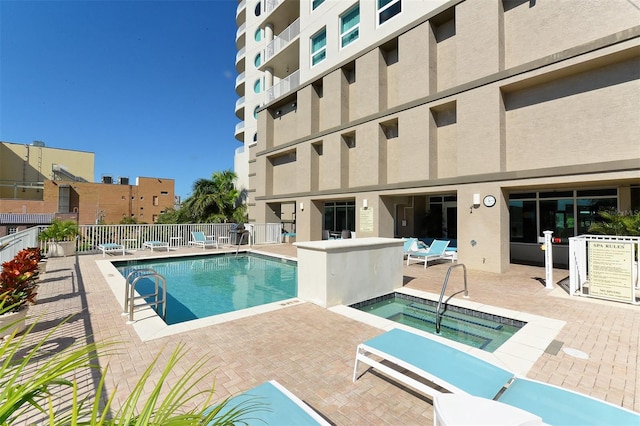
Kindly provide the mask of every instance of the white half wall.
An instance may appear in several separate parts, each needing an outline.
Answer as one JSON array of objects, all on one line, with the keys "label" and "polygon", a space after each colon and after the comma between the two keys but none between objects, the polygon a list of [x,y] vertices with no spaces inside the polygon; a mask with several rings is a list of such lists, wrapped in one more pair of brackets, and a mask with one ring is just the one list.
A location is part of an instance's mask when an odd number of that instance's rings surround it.
[{"label": "white half wall", "polygon": [[403,241],[399,239],[374,237],[338,240],[329,240],[294,243],[297,247],[298,271],[298,297],[326,308],[338,305],[347,305],[387,294],[402,286],[403,280]]}]

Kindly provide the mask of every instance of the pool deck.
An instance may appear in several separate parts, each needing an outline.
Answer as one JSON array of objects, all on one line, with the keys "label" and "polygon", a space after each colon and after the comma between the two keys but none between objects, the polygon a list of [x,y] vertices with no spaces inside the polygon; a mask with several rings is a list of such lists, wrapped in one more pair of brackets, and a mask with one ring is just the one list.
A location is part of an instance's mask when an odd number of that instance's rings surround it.
[{"label": "pool deck", "polygon": [[[395,425],[432,424],[433,409],[430,399],[400,385],[374,371],[366,372],[353,384],[352,377],[356,345],[381,333],[381,329],[309,303],[292,303],[279,309],[150,340],[143,340],[121,314],[122,308],[98,266],[103,254],[49,259],[42,277],[37,305],[31,308],[30,316],[41,316],[31,338],[42,336],[68,315],[76,315],[54,332],[48,350],[52,351],[87,338],[97,341],[114,340],[119,342],[120,353],[100,358],[100,368],[109,367],[106,383],[108,393],[117,385],[116,406],[129,394],[138,379],[157,354],[162,351],[161,366],[178,343],[183,342],[189,350],[168,378],[171,382],[202,356],[211,356],[208,366],[215,368],[216,395],[218,400],[251,388],[274,378],[336,425]],[[543,268],[511,265],[510,270],[502,275],[468,270],[469,301],[566,322],[540,357],[532,361],[527,377],[581,392],[640,412],[640,378],[638,349],[640,345],[640,306],[570,297],[560,287],[549,291],[539,280],[546,274]],[[425,269],[420,265],[404,266],[404,290],[438,293],[450,263],[439,263]],[[261,251],[292,257],[296,257],[296,248],[289,244],[257,247]],[[97,382],[95,372],[77,376],[83,393],[92,392]],[[123,256],[110,256],[111,260],[166,256],[166,252],[137,252]],[[452,272],[447,295],[462,290],[461,280]],[[179,248],[168,255],[203,253],[201,248]],[[563,348],[578,349],[590,357],[583,359],[564,353]],[[567,270],[554,270],[554,277],[557,282],[568,275]],[[35,416],[27,419],[28,425],[40,419]],[[223,251],[212,249],[205,253]]]}]

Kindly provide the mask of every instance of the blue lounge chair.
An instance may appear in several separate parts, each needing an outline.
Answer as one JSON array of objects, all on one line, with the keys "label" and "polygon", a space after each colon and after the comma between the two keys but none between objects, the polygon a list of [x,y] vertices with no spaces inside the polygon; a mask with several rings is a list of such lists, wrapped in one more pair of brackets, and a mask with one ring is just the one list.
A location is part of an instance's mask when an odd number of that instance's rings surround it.
[{"label": "blue lounge chair", "polygon": [[190,242],[189,240],[189,245],[194,245],[202,247],[204,251],[204,249],[209,246],[213,246],[218,249],[218,244],[217,240],[213,236],[209,237],[205,236],[204,232],[200,231],[191,231],[192,239]]},{"label": "blue lounge chair", "polygon": [[99,244],[98,247],[102,252],[103,256],[103,259],[106,255],[106,253],[118,252],[122,252],[123,257],[125,254],[125,249],[124,245],[115,243],[102,243],[104,244]]},{"label": "blue lounge chair", "polygon": [[372,354],[428,380],[434,384],[454,393],[460,393],[495,400],[528,412],[540,417],[544,423],[554,425],[640,425],[640,414],[598,399],[552,385],[520,377],[509,371],[469,354],[429,338],[399,329],[394,329],[359,345],[357,350],[353,381],[357,380],[358,363],[362,362],[432,397],[437,397],[441,392],[409,376],[370,356]]},{"label": "blue lounge chair", "polygon": [[149,248],[153,253],[154,249],[157,249],[162,248],[166,248],[167,251],[169,251],[169,243],[164,241],[159,241],[155,240],[153,241],[146,241],[142,243],[143,248]]},{"label": "blue lounge chair", "polygon": [[445,253],[447,248],[449,244],[449,241],[443,240],[434,240],[427,251],[421,249],[415,250],[410,250],[407,254],[407,266],[409,265],[411,260],[424,263],[424,268],[426,268],[430,260],[449,259]]},{"label": "blue lounge chair", "polygon": [[[289,425],[293,426],[318,425],[328,426],[331,424],[297,397],[276,381],[271,380],[231,399],[220,412],[220,417],[233,409],[240,408],[244,405],[252,407],[251,412],[244,417],[241,423],[248,426],[259,425],[259,426],[272,425],[285,426]],[[260,408],[264,403],[264,409]]]}]

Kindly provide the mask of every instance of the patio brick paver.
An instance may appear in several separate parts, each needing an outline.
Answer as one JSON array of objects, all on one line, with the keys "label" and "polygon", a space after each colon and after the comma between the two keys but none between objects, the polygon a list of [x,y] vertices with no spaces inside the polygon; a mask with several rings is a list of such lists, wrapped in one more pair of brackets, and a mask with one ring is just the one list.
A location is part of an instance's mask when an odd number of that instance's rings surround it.
[{"label": "patio brick paver", "polygon": [[[112,392],[117,384],[116,407],[130,393],[138,378],[162,349],[161,367],[178,343],[182,342],[188,350],[168,379],[174,380],[202,356],[211,356],[207,366],[215,369],[216,400],[248,389],[270,379],[276,379],[336,425],[407,425],[432,423],[433,410],[429,399],[374,372],[365,373],[355,384],[351,381],[356,345],[383,331],[308,303],[295,304],[279,310],[150,341],[142,342],[121,314],[121,309],[95,262],[101,255],[48,259],[40,288],[38,305],[32,308],[33,315],[42,315],[32,339],[41,336],[70,313],[78,315],[54,334],[58,347],[85,339],[119,341],[120,353],[100,358],[100,367],[109,366],[107,391]],[[569,298],[561,289],[549,291],[534,278],[545,276],[542,268],[513,265],[503,274],[468,271],[470,300],[566,321],[566,325],[556,338],[566,347],[576,348],[589,354],[588,361],[572,357],[561,351],[542,355],[528,373],[528,377],[582,392],[640,412],[638,353],[640,342],[640,307],[616,303]],[[404,266],[406,287],[438,293],[449,264],[443,263],[424,269],[419,265]],[[295,247],[287,244],[258,248],[264,251],[295,257]],[[83,378],[83,392],[91,392],[97,380],[95,373],[87,373]],[[453,273],[447,294],[460,290],[461,285]],[[557,280],[567,275],[567,271],[558,270],[553,273]],[[26,424],[38,421],[37,414],[25,419]],[[185,248],[180,250],[186,253],[203,252]]]}]

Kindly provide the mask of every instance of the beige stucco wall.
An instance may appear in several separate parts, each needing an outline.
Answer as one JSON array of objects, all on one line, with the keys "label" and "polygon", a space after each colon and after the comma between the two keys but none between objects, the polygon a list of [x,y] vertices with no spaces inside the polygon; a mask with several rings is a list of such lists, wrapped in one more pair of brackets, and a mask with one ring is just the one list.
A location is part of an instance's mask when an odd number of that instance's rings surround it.
[{"label": "beige stucco wall", "polygon": [[[7,182],[29,183],[42,182],[46,179],[53,179],[52,169],[54,164],[65,169],[77,177],[92,183],[94,179],[94,173],[95,153],[88,152],[36,146],[29,144],[23,144],[0,142],[0,181]],[[0,186],[0,198],[14,198],[13,188]],[[21,191],[16,196],[26,199],[35,197],[40,198],[42,196],[29,191],[27,195]]]},{"label": "beige stucco wall", "polygon": [[611,1],[585,0],[583,1],[537,1],[533,7],[529,7],[529,2],[522,2],[516,7],[506,9],[504,16],[505,63],[507,68],[515,66],[583,44],[622,30],[636,26],[640,23],[640,0]]},{"label": "beige stucco wall", "polygon": [[[356,234],[361,226],[360,215],[364,198],[373,214],[374,228],[363,236],[394,236],[398,231],[396,209],[403,199],[416,196],[424,205],[429,194],[447,194],[457,198],[459,257],[470,268],[502,272],[509,264],[508,192],[534,188],[621,188],[640,184],[640,147],[637,136],[640,132],[640,27],[636,27],[640,13],[633,5],[635,0],[607,8],[602,2],[586,1],[585,11],[573,12],[578,2],[521,2],[503,12],[503,2],[480,0],[459,2],[434,23],[426,22],[397,35],[397,60],[389,60],[387,48],[395,43],[388,39],[382,47],[375,46],[317,79],[314,85],[303,86],[296,97],[299,111],[286,111],[275,119],[273,113],[285,103],[270,105],[259,117],[260,140],[254,152],[254,204],[250,206],[250,219],[260,222],[272,217],[267,203],[303,203],[306,209],[296,212],[297,241],[321,239],[323,202],[348,199],[356,203]],[[469,208],[474,194],[496,196],[499,202],[493,207]],[[407,214],[406,232],[421,232],[421,219],[415,212]],[[398,120],[398,137],[386,137],[380,123]],[[296,150],[296,162],[279,161],[280,156]],[[355,135],[355,146],[346,145],[344,135]],[[602,20],[608,21],[594,32],[588,30]],[[355,79],[346,77],[355,62]]]}]

